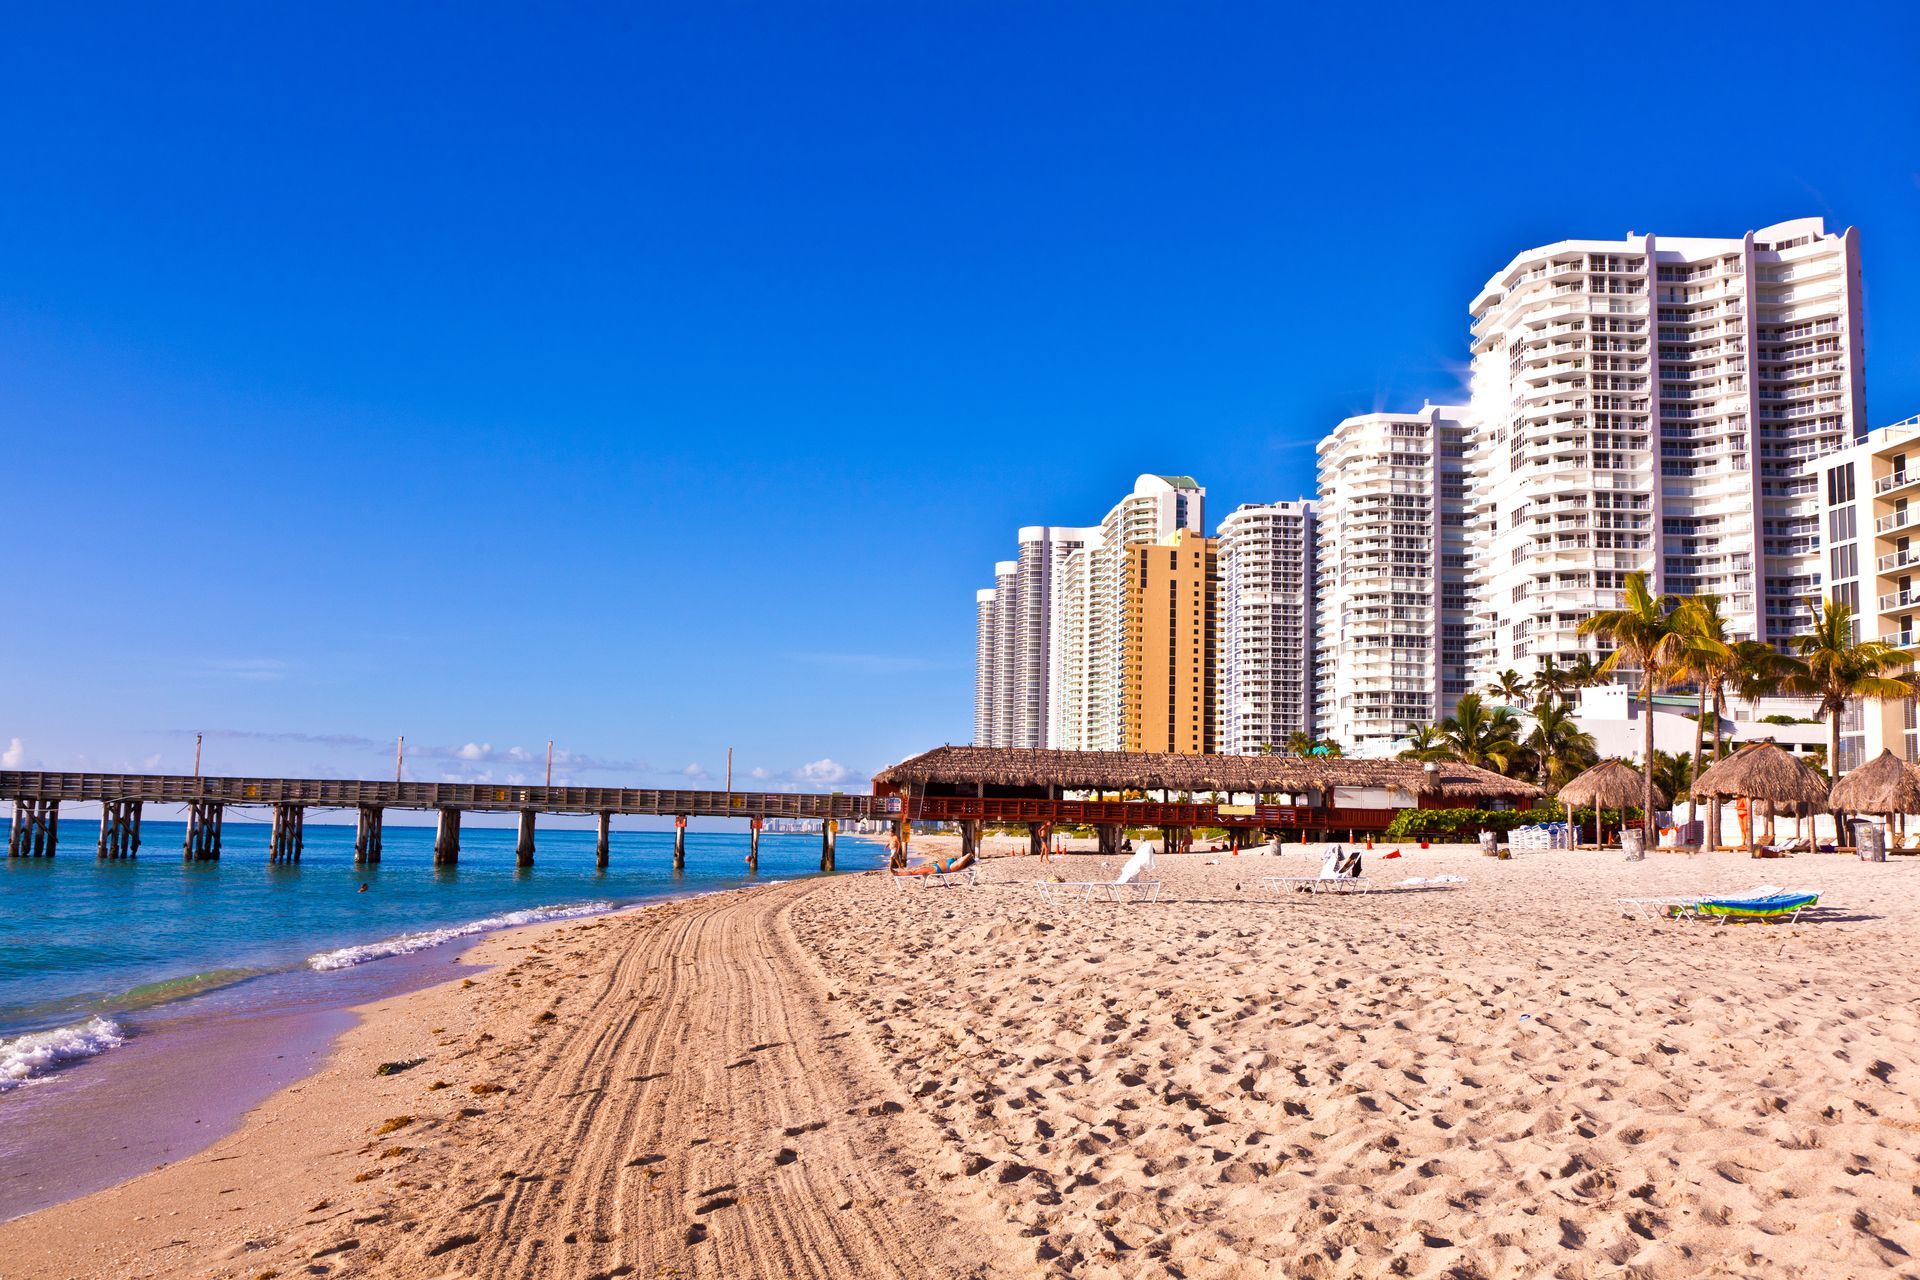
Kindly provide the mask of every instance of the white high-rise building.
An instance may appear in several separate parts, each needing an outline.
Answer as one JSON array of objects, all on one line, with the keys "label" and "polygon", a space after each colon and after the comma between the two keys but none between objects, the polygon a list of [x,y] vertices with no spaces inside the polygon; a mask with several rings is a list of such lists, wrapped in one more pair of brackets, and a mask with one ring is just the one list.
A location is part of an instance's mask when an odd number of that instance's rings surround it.
[{"label": "white high-rise building", "polygon": [[[1203,528],[1205,491],[1190,478],[1144,475],[1096,527],[1029,527],[1019,530],[1019,559],[997,564],[991,611],[992,640],[977,644],[975,737],[986,746],[1075,747],[1096,741],[1119,750],[1123,703],[1121,653],[1124,619],[1124,550],[1129,544],[1158,542],[1183,528],[1199,531]],[[982,592],[976,611],[989,607]]]},{"label": "white high-rise building", "polygon": [[1350,753],[1362,756],[1389,754],[1413,730],[1449,715],[1467,684],[1466,473],[1468,429],[1460,407],[1427,405],[1416,413],[1375,413],[1344,419],[1318,446],[1316,626],[1316,726]]},{"label": "white high-rise building", "polygon": [[1618,241],[1568,240],[1524,252],[1491,279],[1472,304],[1473,338],[1475,681],[1483,684],[1508,667],[1528,676],[1546,653],[1563,662],[1599,649],[1576,628],[1596,611],[1617,607],[1626,574],[1643,571],[1655,593],[1717,594],[1736,636],[1780,641],[1806,628],[1805,598],[1822,583],[1817,506],[1806,459],[1844,447],[1865,429],[1858,233],[1828,233],[1818,217],[1768,226],[1737,239],[1668,238],[1636,233]]},{"label": "white high-rise building", "polygon": [[996,630],[995,589],[987,588],[976,592],[976,694],[974,714],[974,743],[981,745],[991,745],[994,737],[994,719],[996,711],[995,680]]},{"label": "white high-rise building", "polygon": [[1132,491],[1109,511],[1097,530],[1086,530],[1085,545],[1069,554],[1062,568],[1055,606],[1061,646],[1059,716],[1047,745],[1072,750],[1124,750],[1126,699],[1123,659],[1126,628],[1126,553],[1131,546],[1162,543],[1182,529],[1203,533],[1205,490],[1189,476],[1140,475]]},{"label": "white high-rise building", "polygon": [[1315,503],[1302,501],[1242,505],[1222,521],[1218,530],[1217,750],[1224,754],[1253,754],[1265,748],[1281,749],[1293,733],[1315,734],[1313,660]]}]

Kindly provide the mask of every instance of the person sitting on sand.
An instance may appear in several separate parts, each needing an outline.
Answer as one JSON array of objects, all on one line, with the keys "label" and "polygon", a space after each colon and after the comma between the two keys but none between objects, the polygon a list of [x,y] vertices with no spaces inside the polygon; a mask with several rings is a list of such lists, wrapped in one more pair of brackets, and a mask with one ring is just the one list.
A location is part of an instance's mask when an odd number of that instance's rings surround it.
[{"label": "person sitting on sand", "polygon": [[890,862],[889,869],[892,874],[898,876],[916,876],[954,873],[964,871],[973,865],[976,856],[971,852],[944,859],[933,859],[915,866],[908,867],[903,853],[896,855],[896,859]]}]

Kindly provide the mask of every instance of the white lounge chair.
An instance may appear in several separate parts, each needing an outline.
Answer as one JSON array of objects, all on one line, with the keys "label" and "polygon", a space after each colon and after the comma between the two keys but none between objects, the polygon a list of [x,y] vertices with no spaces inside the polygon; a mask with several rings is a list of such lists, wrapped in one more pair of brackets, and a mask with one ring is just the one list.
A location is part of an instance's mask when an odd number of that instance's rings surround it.
[{"label": "white lounge chair", "polygon": [[1455,874],[1440,874],[1429,877],[1415,876],[1396,882],[1393,888],[1434,889],[1451,889],[1464,886],[1467,882],[1465,877]]},{"label": "white lounge chair", "polygon": [[1153,866],[1154,850],[1152,844],[1143,844],[1126,863],[1112,881],[1036,881],[1036,886],[1049,905],[1057,906],[1067,902],[1100,899],[1111,901],[1156,902],[1162,883],[1157,880],[1143,880],[1139,877]]},{"label": "white lounge chair", "polygon": [[1342,874],[1339,868],[1345,857],[1344,848],[1336,845],[1329,849],[1319,874],[1312,877],[1264,877],[1263,882],[1268,889],[1275,892],[1299,891],[1341,893],[1364,893],[1371,890],[1371,882],[1367,877]]}]

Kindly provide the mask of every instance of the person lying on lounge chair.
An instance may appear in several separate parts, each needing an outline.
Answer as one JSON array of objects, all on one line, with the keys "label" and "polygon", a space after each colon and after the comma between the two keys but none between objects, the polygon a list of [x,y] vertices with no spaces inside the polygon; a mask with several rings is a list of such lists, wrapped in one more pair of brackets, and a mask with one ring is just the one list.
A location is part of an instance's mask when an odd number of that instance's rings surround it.
[{"label": "person lying on lounge chair", "polygon": [[897,876],[916,876],[955,873],[965,871],[974,864],[975,854],[965,853],[954,857],[943,859],[933,859],[915,866],[907,867],[903,855],[896,864],[890,864],[890,872]]}]

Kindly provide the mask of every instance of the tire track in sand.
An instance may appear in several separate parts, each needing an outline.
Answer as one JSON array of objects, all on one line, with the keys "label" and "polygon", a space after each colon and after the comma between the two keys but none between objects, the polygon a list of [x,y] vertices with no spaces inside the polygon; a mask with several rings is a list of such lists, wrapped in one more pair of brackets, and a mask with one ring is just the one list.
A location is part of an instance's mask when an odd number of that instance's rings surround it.
[{"label": "tire track in sand", "polygon": [[[421,1226],[390,1244],[384,1260],[417,1274],[564,1280],[667,1274],[690,1277],[994,1276],[1007,1270],[988,1201],[931,1194],[918,1171],[940,1158],[937,1132],[883,1070],[852,1007],[833,998],[787,921],[792,903],[822,882],[801,882],[695,900],[658,914],[648,927],[624,930],[625,947],[604,970],[562,996],[560,1026],[528,1050],[503,1050],[488,1062],[519,1092],[488,1124],[486,1142],[452,1154],[432,1200],[392,1207]],[[575,941],[559,934],[552,949],[578,955]],[[585,996],[583,1017],[564,1011]]]}]

